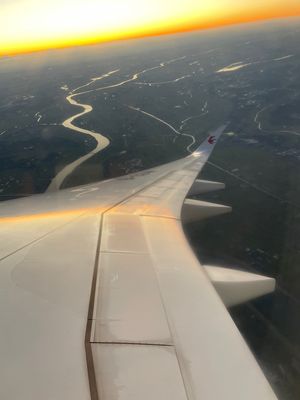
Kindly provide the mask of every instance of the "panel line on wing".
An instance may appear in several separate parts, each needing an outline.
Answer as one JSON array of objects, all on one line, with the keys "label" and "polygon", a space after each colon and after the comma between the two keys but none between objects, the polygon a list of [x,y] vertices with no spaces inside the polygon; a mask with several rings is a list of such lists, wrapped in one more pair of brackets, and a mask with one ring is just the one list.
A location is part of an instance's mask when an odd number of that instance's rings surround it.
[{"label": "panel line on wing", "polygon": [[92,341],[89,343],[94,344],[99,344],[118,345],[123,345],[142,346],[146,346],[163,347],[167,347],[174,348],[174,346],[173,344],[161,343],[139,342],[121,341]]},{"label": "panel line on wing", "polygon": [[35,244],[44,239],[48,236],[52,234],[58,230],[63,228],[69,224],[73,223],[74,222],[78,219],[82,217],[88,213],[85,212],[66,222],[61,224],[62,225],[57,226],[51,230],[47,232],[43,235],[29,242],[6,255],[1,258],[0,259],[0,263],[4,260],[11,256],[28,247]]}]

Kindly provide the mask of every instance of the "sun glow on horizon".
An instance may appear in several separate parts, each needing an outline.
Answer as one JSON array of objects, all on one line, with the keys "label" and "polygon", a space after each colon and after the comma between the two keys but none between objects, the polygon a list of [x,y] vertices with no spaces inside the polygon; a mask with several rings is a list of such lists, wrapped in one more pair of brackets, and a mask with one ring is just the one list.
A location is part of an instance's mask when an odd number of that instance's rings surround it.
[{"label": "sun glow on horizon", "polygon": [[135,37],[139,37],[197,29],[214,27],[242,22],[248,22],[263,19],[300,15],[300,5],[299,0],[286,0],[283,5],[281,0],[265,0],[262,5],[262,0],[247,0],[240,2],[233,0],[217,0],[213,1],[185,0],[45,0],[1,0],[0,9],[0,56],[45,49],[102,42]]}]

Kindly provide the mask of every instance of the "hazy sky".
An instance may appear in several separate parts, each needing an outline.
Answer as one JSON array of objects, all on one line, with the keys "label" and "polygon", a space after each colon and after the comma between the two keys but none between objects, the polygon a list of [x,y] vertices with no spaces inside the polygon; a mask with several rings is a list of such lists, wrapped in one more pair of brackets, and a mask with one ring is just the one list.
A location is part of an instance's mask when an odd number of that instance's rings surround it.
[{"label": "hazy sky", "polygon": [[300,0],[0,0],[0,55],[10,54],[25,51],[110,40],[126,37],[132,37],[208,27],[267,18],[295,15],[300,15]]}]

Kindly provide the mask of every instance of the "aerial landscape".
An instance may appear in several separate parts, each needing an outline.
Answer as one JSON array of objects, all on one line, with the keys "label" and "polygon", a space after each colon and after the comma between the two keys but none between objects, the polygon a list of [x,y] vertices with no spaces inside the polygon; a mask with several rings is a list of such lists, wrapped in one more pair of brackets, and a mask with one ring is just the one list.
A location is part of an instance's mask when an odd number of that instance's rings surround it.
[{"label": "aerial landscape", "polygon": [[89,46],[2,57],[0,63],[0,201],[6,201],[39,193],[50,192],[129,174],[175,160],[193,152],[212,130],[225,123],[227,127],[200,178],[226,183],[226,190],[201,196],[201,199],[232,206],[232,214],[199,223],[185,225],[185,231],[201,263],[236,267],[276,278],[277,290],[274,294],[232,309],[231,314],[280,399],[297,400],[300,395],[300,242],[300,88],[300,18],[290,18],[222,28]]}]

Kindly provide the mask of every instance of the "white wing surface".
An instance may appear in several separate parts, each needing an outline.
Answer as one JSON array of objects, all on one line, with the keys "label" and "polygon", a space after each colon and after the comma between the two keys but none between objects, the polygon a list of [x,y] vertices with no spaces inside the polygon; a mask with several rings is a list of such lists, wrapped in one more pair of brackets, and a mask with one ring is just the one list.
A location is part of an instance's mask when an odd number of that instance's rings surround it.
[{"label": "white wing surface", "polygon": [[222,184],[196,180],[224,127],[219,127],[191,156],[150,170],[109,181],[54,193],[0,203],[0,398],[30,400],[86,400],[186,399],[224,400],[277,399],[229,315],[224,305],[236,304],[273,290],[275,284],[272,279],[200,265],[186,239],[182,227],[182,221],[200,219],[230,211],[230,207],[186,199],[187,193],[194,194],[222,188]]}]

